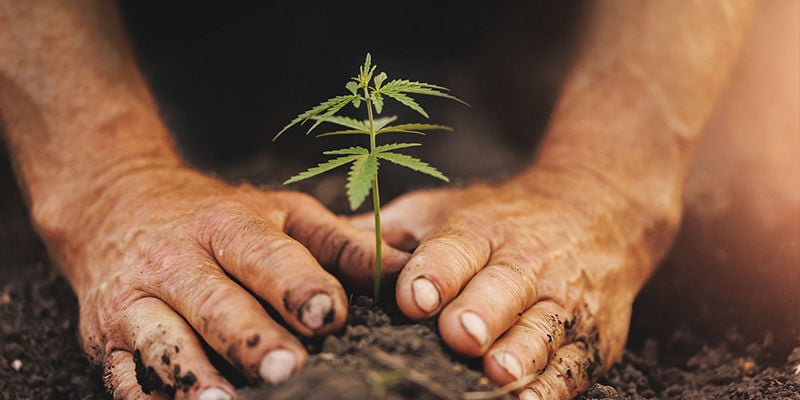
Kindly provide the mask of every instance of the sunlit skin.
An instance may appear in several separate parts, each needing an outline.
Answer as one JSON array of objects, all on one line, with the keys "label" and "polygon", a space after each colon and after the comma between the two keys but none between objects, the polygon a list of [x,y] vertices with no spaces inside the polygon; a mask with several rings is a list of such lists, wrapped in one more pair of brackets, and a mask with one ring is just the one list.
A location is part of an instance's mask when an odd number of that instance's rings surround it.
[{"label": "sunlit skin", "polygon": [[[193,170],[180,159],[130,53],[112,2],[85,0],[69,2],[0,0],[0,115],[5,136],[36,227],[79,297],[82,344],[92,361],[103,366],[105,382],[114,398],[232,398],[235,391],[209,363],[197,335],[251,379],[278,383],[300,369],[307,355],[297,339],[267,315],[255,295],[271,304],[299,335],[321,335],[342,327],[346,316],[346,298],[340,282],[368,285],[375,252],[368,219],[336,217],[308,195],[231,185]],[[537,371],[542,375],[518,394],[523,398],[563,399],[584,390],[619,358],[624,347],[633,298],[668,249],[680,221],[684,188],[698,140],[705,127],[720,127],[733,118],[724,108],[710,116],[728,79],[737,86],[736,56],[757,7],[748,2],[594,2],[586,12],[584,36],[545,137],[530,168],[505,182],[406,194],[384,208],[384,239],[384,269],[399,276],[396,301],[410,318],[438,317],[444,342],[460,354],[483,357],[486,374],[501,385]],[[754,111],[763,106],[763,99],[744,90],[755,98],[740,102]],[[779,132],[796,135],[790,110]],[[789,111],[796,101],[791,95],[777,108]],[[787,49],[777,45],[766,59]],[[319,265],[333,266],[336,278]]]}]

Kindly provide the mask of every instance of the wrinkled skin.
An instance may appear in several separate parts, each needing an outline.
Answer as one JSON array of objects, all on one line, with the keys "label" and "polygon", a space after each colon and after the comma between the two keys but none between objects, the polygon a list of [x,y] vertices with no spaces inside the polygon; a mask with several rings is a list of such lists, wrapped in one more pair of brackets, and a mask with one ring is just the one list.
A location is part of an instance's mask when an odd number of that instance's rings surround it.
[{"label": "wrinkled skin", "polygon": [[[416,250],[397,281],[397,300],[402,312],[413,318],[424,318],[440,313],[438,324],[444,340],[454,350],[469,356],[483,356],[486,375],[502,385],[531,374],[544,372],[534,384],[535,390],[552,398],[568,398],[584,389],[619,357],[624,346],[633,299],[658,256],[656,249],[665,249],[677,223],[673,215],[649,215],[631,206],[625,197],[590,179],[564,172],[537,173],[538,185],[525,187],[514,180],[497,186],[476,185],[465,189],[435,190],[404,195],[385,207],[383,212],[384,236],[392,246]],[[419,279],[427,279],[437,291],[434,300],[424,300],[425,285]],[[370,220],[363,216],[355,222],[367,228]],[[657,229],[664,236],[652,238],[647,232]],[[476,315],[485,326],[474,325]]]},{"label": "wrinkled skin", "polygon": [[[270,317],[258,300],[263,299],[297,332],[305,336],[329,333],[343,326],[348,302],[338,280],[319,266],[344,267],[336,272],[352,284],[369,285],[374,257],[373,236],[348,225],[305,194],[289,192],[267,192],[247,186],[232,187],[189,170],[164,170],[143,171],[126,177],[106,191],[93,206],[82,231],[54,249],[63,261],[87,271],[75,280],[81,313],[81,334],[91,360],[105,366],[105,379],[115,398],[134,398],[155,391],[193,398],[213,387],[233,395],[233,389],[209,363],[198,336],[253,381],[262,379],[278,382],[299,369],[308,355],[295,336]],[[287,350],[295,359],[293,365],[276,376],[260,368],[266,355],[277,349]],[[387,274],[395,273],[407,259],[407,254],[386,247]],[[114,193],[121,185],[150,186],[133,198],[119,197]],[[320,296],[329,299],[316,305],[311,303]]]}]

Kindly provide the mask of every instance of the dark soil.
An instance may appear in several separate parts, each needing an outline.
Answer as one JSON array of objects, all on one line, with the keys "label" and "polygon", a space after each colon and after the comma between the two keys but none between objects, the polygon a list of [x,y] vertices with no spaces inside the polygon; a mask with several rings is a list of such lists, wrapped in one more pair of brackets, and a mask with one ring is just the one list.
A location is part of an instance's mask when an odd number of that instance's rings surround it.
[{"label": "dark soil", "polygon": [[[713,271],[702,272],[673,260],[665,264],[641,294],[635,306],[628,347],[621,361],[599,382],[578,398],[610,399],[672,398],[677,399],[800,399],[800,319],[796,291],[781,295],[779,291],[760,290],[736,296],[740,289]],[[0,399],[97,399],[106,397],[99,373],[84,358],[77,335],[78,312],[76,299],[66,281],[60,276],[28,222],[26,212],[9,170],[0,167],[1,206],[0,247]],[[374,398],[399,399],[457,399],[464,391],[483,391],[495,388],[481,372],[480,360],[460,358],[444,348],[437,335],[435,320],[415,324],[403,318],[392,303],[375,306],[370,299],[354,296],[347,327],[335,335],[305,342],[312,355],[302,373],[279,387],[241,388],[242,399],[351,399]],[[245,169],[229,168],[226,174],[235,180],[273,166],[247,163]],[[784,305],[789,307],[775,317],[775,310]],[[758,289],[759,282],[750,280],[751,289]],[[318,185],[310,190],[324,197]]]}]

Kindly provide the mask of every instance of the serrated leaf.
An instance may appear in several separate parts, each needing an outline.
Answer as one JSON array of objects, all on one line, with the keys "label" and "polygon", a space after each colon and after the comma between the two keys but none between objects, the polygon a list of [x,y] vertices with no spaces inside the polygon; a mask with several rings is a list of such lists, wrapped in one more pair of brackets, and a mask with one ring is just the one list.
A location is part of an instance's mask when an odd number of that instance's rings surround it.
[{"label": "serrated leaf", "polygon": [[[363,122],[350,117],[333,115],[325,119],[325,122],[331,123],[345,127],[357,130],[363,130],[368,132],[369,128],[367,124]],[[317,118],[313,118],[316,120]]]},{"label": "serrated leaf", "polygon": [[349,172],[346,187],[347,196],[350,204],[351,210],[355,210],[361,206],[369,193],[378,170],[378,161],[374,154],[356,156],[360,157],[354,161]]},{"label": "serrated leaf", "polygon": [[358,86],[359,86],[357,82],[353,81],[349,81],[345,86],[351,93],[351,94],[355,95],[357,94]]},{"label": "serrated leaf", "polygon": [[381,72],[381,73],[374,77],[375,90],[380,90],[382,84],[387,78],[387,76],[385,72]]},{"label": "serrated leaf", "polygon": [[452,128],[448,126],[432,124],[416,123],[412,123],[408,124],[401,124],[390,126],[383,127],[377,130],[375,134],[387,133],[391,132],[408,133],[423,133],[419,131],[430,130],[439,130],[452,131]]},{"label": "serrated leaf", "polygon": [[346,100],[353,97],[352,95],[346,95],[344,96],[337,96],[329,99],[306,111],[300,114],[282,129],[273,137],[273,141],[277,139],[281,135],[289,128],[299,123],[301,124],[308,120],[317,116],[340,104]]},{"label": "serrated leaf", "polygon": [[352,105],[353,103],[354,108],[358,109],[360,107],[361,101],[362,101],[360,96],[356,96],[353,100]]},{"label": "serrated leaf", "polygon": [[446,182],[450,180],[434,167],[421,160],[404,154],[398,153],[385,152],[375,155],[379,158],[387,160],[391,162],[440,179]]},{"label": "serrated leaf", "polygon": [[445,87],[422,82],[415,81],[411,81],[406,79],[394,79],[385,85],[384,88],[386,90],[397,90],[415,87],[418,88],[426,88],[444,91],[449,91],[449,89]]},{"label": "serrated leaf", "polygon": [[[389,116],[391,117],[387,117],[375,118],[373,121],[373,127],[376,131],[382,128],[388,124],[395,121],[397,118],[397,116]],[[363,123],[368,126],[368,120]]]},{"label": "serrated leaf", "polygon": [[381,93],[374,92],[376,93],[373,93],[372,101],[375,108],[377,114],[380,114],[382,110],[383,106],[384,103],[383,98],[380,94]]},{"label": "serrated leaf", "polygon": [[359,155],[349,155],[343,157],[335,158],[319,164],[290,178],[282,184],[286,185],[307,179],[354,161],[363,156]]},{"label": "serrated leaf", "polygon": [[316,138],[332,136],[344,135],[357,134],[364,134],[369,135],[369,131],[359,130],[337,130],[339,131],[335,131],[327,132],[315,135]]},{"label": "serrated leaf", "polygon": [[375,153],[377,154],[394,150],[406,148],[422,146],[420,143],[393,143],[391,144],[383,145],[375,147]]},{"label": "serrated leaf", "polygon": [[383,94],[392,98],[404,105],[419,113],[428,119],[429,116],[425,111],[415,100],[408,96],[402,93],[398,92],[382,92]]},{"label": "serrated leaf", "polygon": [[366,55],[365,61],[364,64],[364,70],[367,71],[371,68],[371,54],[368,52]]},{"label": "serrated leaf", "polygon": [[359,97],[351,95],[352,96],[347,96],[340,102],[332,106],[315,120],[317,121],[307,130],[306,134],[308,134],[314,129],[329,118],[335,114],[355,99]]},{"label": "serrated leaf", "polygon": [[354,146],[349,148],[326,151],[323,152],[324,155],[365,155],[369,154],[369,150],[365,148],[358,146]]},{"label": "serrated leaf", "polygon": [[411,81],[403,79],[397,79],[389,82],[382,88],[380,92],[385,94],[389,92],[410,93],[434,96],[446,98],[454,100],[468,106],[469,104],[456,97],[444,92],[449,91],[446,87],[421,82]]}]

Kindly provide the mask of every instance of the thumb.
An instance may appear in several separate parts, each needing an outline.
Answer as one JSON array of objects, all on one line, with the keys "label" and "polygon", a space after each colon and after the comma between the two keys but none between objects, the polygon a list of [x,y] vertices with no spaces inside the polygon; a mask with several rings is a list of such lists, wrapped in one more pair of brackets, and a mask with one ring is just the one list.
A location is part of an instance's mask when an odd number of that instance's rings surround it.
[{"label": "thumb", "polygon": [[[442,223],[447,216],[446,199],[451,190],[430,190],[426,191],[418,191],[401,196],[381,208],[380,216],[381,220],[381,233],[386,243],[398,249],[412,251],[419,245],[420,241],[429,236],[434,229]],[[372,212],[357,215],[350,218],[350,222],[355,226],[367,230],[373,230],[375,226],[375,218]]]}]

